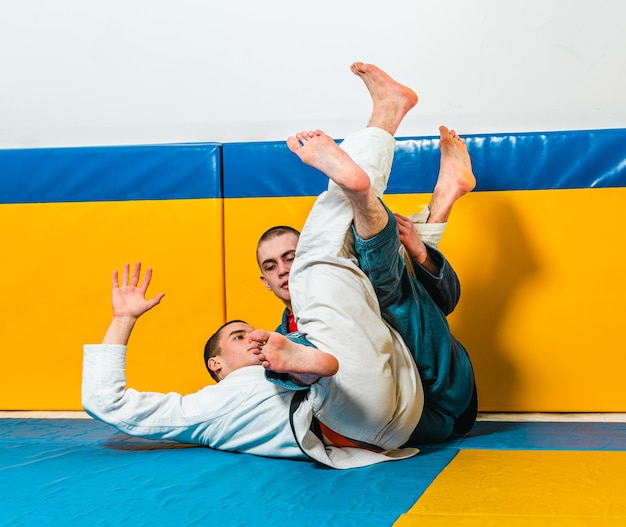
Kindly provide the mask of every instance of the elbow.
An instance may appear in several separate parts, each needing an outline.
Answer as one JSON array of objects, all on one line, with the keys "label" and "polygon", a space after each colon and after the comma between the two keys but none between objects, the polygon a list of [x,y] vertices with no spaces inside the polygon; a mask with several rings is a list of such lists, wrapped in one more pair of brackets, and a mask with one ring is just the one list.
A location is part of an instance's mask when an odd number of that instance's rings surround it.
[{"label": "elbow", "polygon": [[85,412],[92,417],[106,422],[105,416],[106,412],[102,397],[100,397],[94,387],[87,384],[83,383],[81,393],[81,404]]},{"label": "elbow", "polygon": [[92,417],[97,417],[98,411],[96,401],[93,392],[87,389],[83,386],[81,394],[81,404],[85,412]]}]

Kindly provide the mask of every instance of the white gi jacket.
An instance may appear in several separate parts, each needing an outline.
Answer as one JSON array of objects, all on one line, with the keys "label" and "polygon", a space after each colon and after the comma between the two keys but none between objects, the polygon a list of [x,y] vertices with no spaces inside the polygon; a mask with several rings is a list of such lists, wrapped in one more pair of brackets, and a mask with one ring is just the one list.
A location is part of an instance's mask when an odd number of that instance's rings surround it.
[{"label": "white gi jacket", "polygon": [[348,468],[364,466],[384,461],[409,457],[416,453],[417,449],[406,449],[377,453],[361,449],[325,446],[311,430],[313,411],[306,397],[296,409],[290,413],[291,402],[297,392],[276,385],[266,380],[263,366],[250,366],[234,371],[218,384],[210,385],[195,393],[187,395],[140,392],[126,388],[125,369],[126,345],[84,345],[82,397],[83,405],[88,414],[130,435],[152,439],[165,439],[206,446],[217,449],[265,456],[298,459],[311,459],[335,468]]}]

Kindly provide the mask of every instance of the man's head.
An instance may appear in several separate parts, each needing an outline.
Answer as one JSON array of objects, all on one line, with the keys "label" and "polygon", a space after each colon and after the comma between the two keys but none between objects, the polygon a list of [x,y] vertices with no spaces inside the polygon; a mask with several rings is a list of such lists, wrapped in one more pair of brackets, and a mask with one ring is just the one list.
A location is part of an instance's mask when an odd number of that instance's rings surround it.
[{"label": "man's head", "polygon": [[296,248],[300,234],[298,230],[288,226],[276,226],[269,229],[260,237],[257,247],[257,262],[262,273],[260,277],[267,289],[271,291],[291,310],[291,299],[288,284],[289,275],[295,255]]},{"label": "man's head", "polygon": [[232,320],[222,326],[210,337],[205,346],[204,355],[205,364],[211,376],[217,383],[230,373],[240,368],[247,366],[260,365],[258,358],[250,349],[248,337],[254,328],[242,320]]}]

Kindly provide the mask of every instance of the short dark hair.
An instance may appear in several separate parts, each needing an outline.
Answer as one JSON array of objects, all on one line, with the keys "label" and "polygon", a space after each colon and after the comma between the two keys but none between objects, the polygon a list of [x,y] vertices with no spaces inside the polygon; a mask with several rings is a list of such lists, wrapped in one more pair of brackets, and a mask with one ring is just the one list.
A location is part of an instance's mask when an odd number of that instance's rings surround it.
[{"label": "short dark hair", "polygon": [[259,261],[258,254],[258,250],[260,245],[264,242],[282,235],[290,233],[295,235],[298,239],[300,235],[300,231],[294,228],[289,226],[280,225],[272,227],[264,232],[258,240],[256,253],[257,257],[257,264],[261,265]]},{"label": "short dark hair", "polygon": [[220,355],[221,349],[219,346],[219,341],[222,330],[227,326],[233,323],[238,323],[236,322],[247,324],[247,322],[238,319],[234,319],[227,322],[220,326],[208,340],[204,349],[204,363],[210,375],[215,382],[219,382],[216,373],[211,370],[208,365],[208,360],[213,357]]}]

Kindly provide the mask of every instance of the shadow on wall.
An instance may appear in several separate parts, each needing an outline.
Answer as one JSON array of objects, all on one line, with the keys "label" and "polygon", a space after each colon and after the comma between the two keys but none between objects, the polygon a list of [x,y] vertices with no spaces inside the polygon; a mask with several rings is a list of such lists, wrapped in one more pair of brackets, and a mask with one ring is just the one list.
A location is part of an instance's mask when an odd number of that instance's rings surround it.
[{"label": "shadow on wall", "polygon": [[519,379],[513,360],[515,354],[506,338],[506,328],[510,317],[514,314],[517,292],[540,271],[517,207],[500,192],[475,193],[465,198],[465,202],[455,210],[441,247],[447,253],[460,278],[462,294],[459,306],[450,318],[453,333],[466,347],[474,365],[479,393],[479,406],[481,411],[503,411],[514,409],[519,401]]}]

